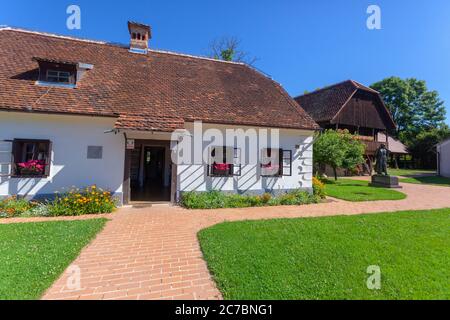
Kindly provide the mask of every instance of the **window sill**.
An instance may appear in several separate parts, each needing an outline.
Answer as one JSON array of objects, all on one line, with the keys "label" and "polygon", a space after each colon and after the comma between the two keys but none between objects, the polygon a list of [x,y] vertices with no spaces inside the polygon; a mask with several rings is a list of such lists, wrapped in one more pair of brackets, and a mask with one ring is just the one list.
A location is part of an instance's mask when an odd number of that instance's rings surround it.
[{"label": "window sill", "polygon": [[72,89],[76,88],[76,85],[74,84],[67,84],[51,82],[41,81],[36,81],[36,83],[35,84],[39,86],[51,87],[64,88],[68,89]]},{"label": "window sill", "polygon": [[209,177],[218,178],[230,178],[235,176],[233,175],[214,175],[210,174]]},{"label": "window sill", "polygon": [[18,179],[24,178],[29,179],[29,178],[44,179],[49,178],[49,175],[11,175],[11,178]]}]

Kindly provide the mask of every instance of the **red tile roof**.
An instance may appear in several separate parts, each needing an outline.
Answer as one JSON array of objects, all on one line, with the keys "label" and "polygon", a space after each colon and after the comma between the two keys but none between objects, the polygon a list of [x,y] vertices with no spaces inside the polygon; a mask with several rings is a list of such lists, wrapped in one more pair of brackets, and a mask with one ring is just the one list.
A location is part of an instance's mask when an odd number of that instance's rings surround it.
[{"label": "red tile roof", "polygon": [[[302,129],[315,129],[319,128],[309,115],[301,109],[280,85],[247,65],[220,61],[204,58],[152,50],[146,55],[130,53],[128,48],[123,46],[13,29],[1,29],[0,37],[0,110],[67,113],[119,117],[115,127],[134,130],[153,130],[168,131],[183,127],[185,121],[200,120],[204,122]],[[92,70],[87,71],[75,89],[38,86],[34,83],[38,77],[38,63],[32,57],[44,58],[50,61],[75,61],[95,65]]]}]

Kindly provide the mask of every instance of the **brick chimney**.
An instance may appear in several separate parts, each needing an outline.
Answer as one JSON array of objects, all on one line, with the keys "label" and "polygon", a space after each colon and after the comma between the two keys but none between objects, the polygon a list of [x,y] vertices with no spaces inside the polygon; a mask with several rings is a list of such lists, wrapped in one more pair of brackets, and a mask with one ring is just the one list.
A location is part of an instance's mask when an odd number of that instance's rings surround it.
[{"label": "brick chimney", "polygon": [[141,24],[136,22],[128,21],[128,27],[130,35],[130,52],[145,54],[147,54],[148,50],[148,42],[151,37],[151,29],[149,25]]}]

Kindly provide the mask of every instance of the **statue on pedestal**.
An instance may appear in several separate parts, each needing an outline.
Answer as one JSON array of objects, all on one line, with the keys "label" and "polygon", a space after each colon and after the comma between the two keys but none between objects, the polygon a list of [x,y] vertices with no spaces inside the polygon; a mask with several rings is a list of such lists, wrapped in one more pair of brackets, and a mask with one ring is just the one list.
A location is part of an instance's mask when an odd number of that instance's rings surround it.
[{"label": "statue on pedestal", "polygon": [[375,156],[376,158],[376,171],[378,175],[382,175],[383,174],[387,176],[388,175],[387,171],[387,167],[388,155],[389,151],[386,149],[386,145],[385,144],[381,144],[381,145],[376,152]]},{"label": "statue on pedestal", "polygon": [[377,150],[375,154],[376,161],[376,165],[375,169],[377,174],[372,176],[371,182],[369,185],[374,187],[395,188],[403,188],[399,184],[399,179],[395,176],[390,176],[387,171],[387,164],[389,152],[385,144],[381,144],[381,145]]}]

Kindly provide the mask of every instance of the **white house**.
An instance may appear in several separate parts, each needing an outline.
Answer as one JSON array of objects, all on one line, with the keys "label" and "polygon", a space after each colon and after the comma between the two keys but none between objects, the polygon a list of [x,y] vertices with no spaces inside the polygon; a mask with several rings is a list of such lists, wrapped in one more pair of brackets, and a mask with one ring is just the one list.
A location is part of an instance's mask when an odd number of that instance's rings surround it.
[{"label": "white house", "polygon": [[450,177],[450,139],[448,139],[444,141],[437,145],[437,161],[438,175],[440,175],[446,177]]},{"label": "white house", "polygon": [[[129,21],[130,47],[11,28],[0,29],[0,124],[0,197],[18,195],[30,198],[48,197],[72,187],[82,187],[93,184],[112,191],[124,204],[136,201],[177,201],[182,192],[215,190],[240,193],[284,192],[292,189],[312,190],[312,143],[314,131],[320,128],[296,103],[279,84],[247,65],[148,49],[148,42],[151,37],[150,27]],[[201,161],[179,161],[187,155],[181,149],[186,141],[196,137],[196,127],[201,122],[201,138],[212,132],[225,134],[231,129],[239,129],[236,139],[220,141],[216,139],[201,140],[200,149],[192,148],[192,159],[202,153]],[[245,147],[256,132],[257,148]],[[277,134],[278,139],[263,139],[267,135]],[[256,162],[243,160],[258,155]]]}]

